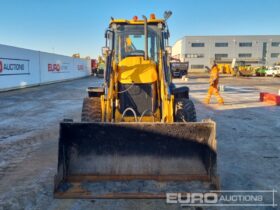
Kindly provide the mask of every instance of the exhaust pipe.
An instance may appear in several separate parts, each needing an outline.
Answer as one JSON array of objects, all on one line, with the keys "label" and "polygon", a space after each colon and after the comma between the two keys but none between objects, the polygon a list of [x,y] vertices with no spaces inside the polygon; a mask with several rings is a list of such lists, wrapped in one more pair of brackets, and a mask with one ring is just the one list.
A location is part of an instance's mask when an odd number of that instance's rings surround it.
[{"label": "exhaust pipe", "polygon": [[145,60],[148,60],[148,28],[147,21],[147,17],[143,15],[142,18],[143,16],[144,22],[144,28],[145,42]]}]

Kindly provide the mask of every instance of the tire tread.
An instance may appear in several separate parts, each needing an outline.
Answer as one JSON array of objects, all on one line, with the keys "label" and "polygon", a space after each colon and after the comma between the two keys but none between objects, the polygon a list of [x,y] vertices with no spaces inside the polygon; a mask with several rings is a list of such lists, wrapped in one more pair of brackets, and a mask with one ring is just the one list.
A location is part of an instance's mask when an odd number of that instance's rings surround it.
[{"label": "tire tread", "polygon": [[102,122],[101,102],[99,97],[86,97],[88,98],[84,98],[82,111],[81,120],[83,122]]}]

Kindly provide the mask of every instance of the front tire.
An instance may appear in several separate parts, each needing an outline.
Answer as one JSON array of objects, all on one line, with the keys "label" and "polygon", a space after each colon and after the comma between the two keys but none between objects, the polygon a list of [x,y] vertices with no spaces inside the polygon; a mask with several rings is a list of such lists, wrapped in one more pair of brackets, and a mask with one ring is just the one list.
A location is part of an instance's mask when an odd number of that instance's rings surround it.
[{"label": "front tire", "polygon": [[88,98],[84,98],[82,111],[81,120],[83,122],[102,122],[101,102],[99,97],[86,97]]},{"label": "front tire", "polygon": [[175,121],[178,122],[196,122],[197,120],[196,116],[196,112],[194,104],[190,99],[188,99],[182,98],[184,99],[179,99],[175,100]]}]

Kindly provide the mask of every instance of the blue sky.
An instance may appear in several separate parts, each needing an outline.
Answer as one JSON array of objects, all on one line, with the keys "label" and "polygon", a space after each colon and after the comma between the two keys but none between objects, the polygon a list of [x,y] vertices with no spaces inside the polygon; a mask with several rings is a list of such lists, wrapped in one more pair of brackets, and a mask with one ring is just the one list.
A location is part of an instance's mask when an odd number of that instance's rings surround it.
[{"label": "blue sky", "polygon": [[0,44],[4,44],[31,49],[67,55],[71,55],[75,53],[79,53],[83,56],[88,56],[95,57],[100,54],[101,48],[104,44],[104,32],[110,20],[110,17],[131,19],[135,14],[140,17],[144,14],[148,16],[151,13],[155,13],[157,17],[162,17],[164,10],[171,10],[173,14],[169,21],[169,26],[171,33],[171,45],[180,38],[186,35],[280,35],[280,15],[279,11],[280,5],[280,0],[140,0],[136,1],[130,0],[98,0],[100,1],[89,0],[0,0],[1,5],[0,32]]}]

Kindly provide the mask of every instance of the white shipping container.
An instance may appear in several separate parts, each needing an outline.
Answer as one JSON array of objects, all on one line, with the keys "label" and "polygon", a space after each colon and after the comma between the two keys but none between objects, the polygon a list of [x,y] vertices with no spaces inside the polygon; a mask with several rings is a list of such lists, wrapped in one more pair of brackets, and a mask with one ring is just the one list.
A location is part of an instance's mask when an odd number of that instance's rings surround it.
[{"label": "white shipping container", "polygon": [[35,51],[18,48],[4,45],[0,45],[0,90],[4,90],[7,89],[24,87],[34,85],[38,85],[40,82],[39,59],[39,52]]},{"label": "white shipping container", "polygon": [[90,60],[81,59],[77,58],[49,53],[42,52],[30,50],[14,47],[4,45],[0,45],[0,91],[5,90],[18,88],[61,81],[83,77],[90,75]]}]

